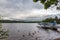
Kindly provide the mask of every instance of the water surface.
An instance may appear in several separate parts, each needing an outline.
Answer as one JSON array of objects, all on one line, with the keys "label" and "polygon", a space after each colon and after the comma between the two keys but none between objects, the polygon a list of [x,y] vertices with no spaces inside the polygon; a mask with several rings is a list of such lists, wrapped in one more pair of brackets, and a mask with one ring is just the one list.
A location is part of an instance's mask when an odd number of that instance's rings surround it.
[{"label": "water surface", "polygon": [[[48,31],[46,31],[42,29],[37,29],[39,28],[35,27],[39,25],[36,23],[2,23],[2,25],[3,29],[7,29],[9,31],[8,35],[9,34],[8,40],[35,40],[36,37],[38,37],[38,40],[52,40],[56,38],[60,37],[60,33],[55,32],[50,30]],[[36,34],[32,37],[28,36],[28,33],[34,33],[35,30],[36,32]],[[27,36],[23,38],[22,35],[23,35]],[[37,39],[36,38],[36,40],[37,40]]]}]

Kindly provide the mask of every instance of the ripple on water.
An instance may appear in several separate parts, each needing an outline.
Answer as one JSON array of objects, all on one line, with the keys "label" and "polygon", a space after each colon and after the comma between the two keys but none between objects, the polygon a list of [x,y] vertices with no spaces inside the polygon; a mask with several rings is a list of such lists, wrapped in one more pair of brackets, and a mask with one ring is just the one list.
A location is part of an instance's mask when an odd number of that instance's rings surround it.
[{"label": "ripple on water", "polygon": [[39,30],[36,26],[38,25],[35,23],[6,23],[5,25],[5,23],[1,26],[4,28],[9,30],[9,33],[10,37],[9,35],[8,40],[52,40],[56,38],[59,38],[60,37],[60,33],[55,32],[51,30],[47,31],[46,31],[42,29]]}]

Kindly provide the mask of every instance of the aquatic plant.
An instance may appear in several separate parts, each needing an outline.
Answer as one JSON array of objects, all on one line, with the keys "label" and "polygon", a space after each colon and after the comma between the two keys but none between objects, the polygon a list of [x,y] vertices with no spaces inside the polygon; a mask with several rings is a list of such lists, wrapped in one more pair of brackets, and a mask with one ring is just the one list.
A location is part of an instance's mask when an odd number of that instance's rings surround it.
[{"label": "aquatic plant", "polygon": [[6,40],[8,36],[8,32],[9,31],[2,29],[2,24],[0,22],[0,40],[4,40],[2,39]]}]

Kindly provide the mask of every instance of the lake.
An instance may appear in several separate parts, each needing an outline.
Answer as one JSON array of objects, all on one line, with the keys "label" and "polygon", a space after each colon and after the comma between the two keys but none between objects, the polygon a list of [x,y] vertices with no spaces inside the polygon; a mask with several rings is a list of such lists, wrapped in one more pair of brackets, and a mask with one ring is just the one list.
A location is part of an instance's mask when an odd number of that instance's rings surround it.
[{"label": "lake", "polygon": [[[42,29],[37,29],[39,28],[35,27],[39,25],[36,23],[2,23],[2,28],[8,30],[9,32],[8,31],[9,36],[7,40],[52,40],[56,38],[59,38],[60,37],[60,33],[55,32],[51,30],[47,31],[46,31]],[[34,33],[35,33],[35,34],[34,35]]]}]

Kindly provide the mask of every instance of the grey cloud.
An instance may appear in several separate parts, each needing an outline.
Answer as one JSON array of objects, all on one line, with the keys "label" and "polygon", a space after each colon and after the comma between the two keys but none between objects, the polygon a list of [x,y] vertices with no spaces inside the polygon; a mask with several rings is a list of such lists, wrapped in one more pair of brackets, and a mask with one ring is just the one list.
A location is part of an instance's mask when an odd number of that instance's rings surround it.
[{"label": "grey cloud", "polygon": [[[0,8],[3,8],[1,9],[0,10],[4,12],[5,11],[6,13],[6,10],[12,12],[13,12],[16,11],[14,12],[19,11],[23,11],[35,9],[41,9],[42,8],[42,4],[38,3],[35,3],[31,0],[4,0],[2,1],[0,0]],[[4,1],[4,2],[3,3],[3,1]]]},{"label": "grey cloud", "polygon": [[[30,14],[28,13],[32,11],[30,10],[37,9],[42,9],[43,7],[42,3],[41,5],[40,2],[34,3],[33,0],[0,0],[0,14],[7,17],[14,17],[14,15],[19,14]],[[19,12],[21,13],[18,13]]]},{"label": "grey cloud", "polygon": [[5,0],[8,1],[4,4],[5,3],[1,4],[0,5],[3,6],[5,8],[12,8],[18,10],[24,10],[37,9],[41,9],[42,7],[43,6],[39,3],[35,3],[31,0]]}]

